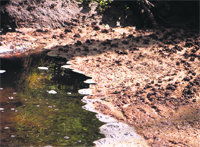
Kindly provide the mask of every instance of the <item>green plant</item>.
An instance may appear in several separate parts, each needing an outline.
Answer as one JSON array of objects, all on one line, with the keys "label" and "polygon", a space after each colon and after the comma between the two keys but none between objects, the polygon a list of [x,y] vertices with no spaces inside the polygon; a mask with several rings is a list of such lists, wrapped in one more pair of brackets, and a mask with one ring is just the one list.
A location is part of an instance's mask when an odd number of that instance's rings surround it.
[{"label": "green plant", "polygon": [[111,4],[113,0],[97,0],[98,4],[98,10],[99,12],[103,12],[105,9],[109,8],[109,4]]}]

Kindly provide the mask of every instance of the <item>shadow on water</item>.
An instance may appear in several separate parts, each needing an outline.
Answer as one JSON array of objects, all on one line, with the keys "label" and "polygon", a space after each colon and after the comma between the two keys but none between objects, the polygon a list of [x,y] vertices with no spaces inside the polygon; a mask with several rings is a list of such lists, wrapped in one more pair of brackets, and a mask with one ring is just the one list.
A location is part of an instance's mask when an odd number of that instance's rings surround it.
[{"label": "shadow on water", "polygon": [[[0,127],[1,139],[0,146],[43,146],[47,145],[56,146],[89,146],[93,145],[93,141],[103,137],[99,132],[99,128],[102,124],[95,116],[95,114],[82,109],[83,104],[81,101],[82,96],[78,92],[79,89],[88,87],[88,85],[82,82],[88,78],[83,75],[75,73],[68,69],[63,69],[60,67],[66,63],[65,59],[49,57],[44,53],[40,54],[32,55],[21,58],[1,59],[1,68],[7,71],[1,75],[0,106]],[[48,70],[41,70],[37,67],[48,67]]]}]

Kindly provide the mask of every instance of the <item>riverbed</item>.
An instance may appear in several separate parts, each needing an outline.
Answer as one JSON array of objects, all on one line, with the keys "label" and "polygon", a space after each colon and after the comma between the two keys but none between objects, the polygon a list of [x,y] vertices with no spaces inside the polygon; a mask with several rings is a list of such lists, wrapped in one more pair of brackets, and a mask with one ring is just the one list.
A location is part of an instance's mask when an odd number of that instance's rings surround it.
[{"label": "riverbed", "polygon": [[81,109],[84,104],[81,100],[83,96],[77,92],[80,89],[87,88],[90,86],[82,82],[89,78],[81,74],[76,73],[69,69],[62,68],[61,66],[65,64],[66,60],[62,58],[46,56],[46,53],[38,53],[36,54],[28,55],[20,57],[4,58],[1,59],[1,70],[5,72],[0,73],[1,79],[0,92],[1,96],[0,101],[0,117],[1,119],[0,124],[1,138],[0,145],[5,147],[12,146],[89,146],[94,145],[93,141],[97,140],[105,136],[100,133],[99,127],[103,124],[96,117],[94,113]]}]

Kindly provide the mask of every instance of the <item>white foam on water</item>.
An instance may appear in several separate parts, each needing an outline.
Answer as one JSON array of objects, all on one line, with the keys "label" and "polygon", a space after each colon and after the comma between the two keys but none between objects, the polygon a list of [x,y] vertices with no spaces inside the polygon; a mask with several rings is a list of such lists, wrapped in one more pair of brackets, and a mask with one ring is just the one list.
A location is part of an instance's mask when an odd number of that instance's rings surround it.
[{"label": "white foam on water", "polygon": [[98,113],[97,115],[96,113],[96,117],[102,122],[106,123],[110,123],[117,122],[117,120],[107,115],[102,114]]},{"label": "white foam on water", "polygon": [[38,67],[39,70],[48,70],[48,67]]},{"label": "white foam on water", "polygon": [[16,46],[16,49],[19,50],[24,50],[25,48],[20,46]]},{"label": "white foam on water", "polygon": [[88,79],[84,81],[84,83],[89,84],[96,84],[96,82],[92,79]]},{"label": "white foam on water", "polygon": [[[107,123],[100,127],[100,133],[105,135],[105,138],[102,138],[93,142],[97,147],[128,147],[141,147],[145,145],[141,145],[140,142],[143,142],[143,138],[137,134],[133,127],[130,127],[130,126],[115,119],[107,115],[102,114],[98,112],[95,108],[93,103],[99,100],[95,99],[88,99],[87,96],[84,96],[81,101],[87,104],[81,107],[84,109],[95,113],[97,113],[96,116],[100,121],[105,123]],[[79,90],[80,95],[81,94],[86,94],[89,89],[84,89]]]},{"label": "white foam on water", "polygon": [[46,91],[50,94],[56,94],[58,93],[54,90],[53,90]]},{"label": "white foam on water", "polygon": [[71,61],[67,61],[66,64],[71,65],[73,63]]},{"label": "white foam on water", "polygon": [[71,65],[64,65],[60,67],[70,69],[71,67]]},{"label": "white foam on water", "polygon": [[[137,147],[142,145],[138,144],[142,138],[136,133],[134,129],[126,124],[119,122],[110,122],[100,127],[100,133],[104,134],[105,136],[105,138],[100,139],[93,142],[97,145],[96,146],[107,146],[126,147],[128,146],[133,147]],[[134,140],[136,141],[133,141]]]},{"label": "white foam on water", "polygon": [[[97,147],[141,147],[147,146],[149,145],[144,145],[144,141],[142,137],[137,134],[133,127],[130,127],[130,126],[115,119],[107,115],[101,114],[94,108],[94,102],[99,100],[93,99],[87,99],[87,96],[84,96],[81,101],[87,104],[81,107],[84,109],[95,113],[97,113],[96,116],[99,120],[105,123],[107,123],[100,127],[100,133],[105,135],[105,138],[102,138],[93,142]],[[81,89],[78,91],[80,94],[87,95],[92,95],[92,90],[90,89]],[[82,73],[77,70],[72,70],[75,72]]]},{"label": "white foam on water", "polygon": [[10,49],[4,47],[0,47],[0,53],[4,53],[13,51],[14,50]]},{"label": "white foam on water", "polygon": [[84,95],[92,95],[92,90],[90,89],[80,89],[79,91],[78,89],[78,93]]},{"label": "white foam on water", "polygon": [[7,70],[0,70],[0,74],[3,73],[7,72],[5,71]]},{"label": "white foam on water", "polygon": [[72,71],[80,74],[85,74],[83,72],[75,69],[72,70]]},{"label": "white foam on water", "polygon": [[0,111],[3,111],[4,109],[5,108],[0,108]]}]

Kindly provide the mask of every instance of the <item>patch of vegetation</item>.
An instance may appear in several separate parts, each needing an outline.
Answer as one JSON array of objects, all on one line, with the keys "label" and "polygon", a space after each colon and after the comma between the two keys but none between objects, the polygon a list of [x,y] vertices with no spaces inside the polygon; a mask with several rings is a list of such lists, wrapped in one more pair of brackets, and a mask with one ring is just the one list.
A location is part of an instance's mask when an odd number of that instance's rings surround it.
[{"label": "patch of vegetation", "polygon": [[80,3],[84,6],[82,7],[88,7],[90,3],[95,2],[99,3],[98,4],[98,7],[97,8],[98,12],[102,13],[107,9],[111,6],[109,5],[114,1],[112,0],[77,0],[80,2],[82,2]]}]

